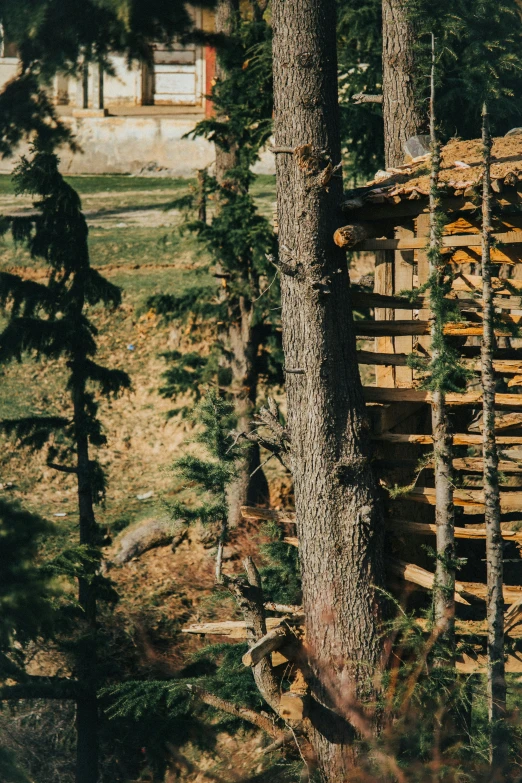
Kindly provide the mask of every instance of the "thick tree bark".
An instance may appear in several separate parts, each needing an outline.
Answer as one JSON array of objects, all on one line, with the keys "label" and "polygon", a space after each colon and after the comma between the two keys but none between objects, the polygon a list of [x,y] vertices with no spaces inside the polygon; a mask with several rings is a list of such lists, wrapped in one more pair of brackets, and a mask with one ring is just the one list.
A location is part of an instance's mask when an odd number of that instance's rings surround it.
[{"label": "thick tree bark", "polygon": [[421,132],[426,121],[415,100],[414,80],[414,49],[415,33],[412,24],[408,18],[405,0],[383,0],[382,5],[383,29],[383,109],[386,167],[393,167],[403,163],[405,155],[403,145],[411,137]]},{"label": "thick tree bark", "polygon": [[333,243],[333,234],[341,223],[342,179],[331,170],[341,159],[338,113],[335,13],[335,0],[273,0],[275,125],[276,147],[294,148],[296,153],[277,155],[277,192],[280,247],[291,264],[301,267],[298,275],[281,274],[283,342],[287,375],[288,424],[295,491],[307,641],[311,678],[313,741],[323,779],[337,783],[346,779],[353,759],[352,746],[353,730],[349,722],[358,711],[354,704],[372,690],[370,679],[380,659],[379,610],[375,587],[382,582],[382,522],[367,450],[369,438],[357,362],[345,253]]},{"label": "thick tree bark", "polygon": [[490,726],[490,761],[494,780],[503,780],[509,752],[504,723],[506,715],[506,688],[504,650],[503,571],[503,547],[498,469],[499,461],[495,432],[495,375],[493,365],[495,345],[493,296],[491,281],[491,189],[490,172],[492,143],[489,128],[489,121],[486,104],[484,106],[482,131],[484,162],[482,211],[482,269],[483,291],[483,333],[481,349],[483,400],[483,451],[487,573],[488,670],[488,707]]},{"label": "thick tree bark", "polygon": [[[453,658],[455,639],[455,567],[453,473],[452,457],[453,441],[449,425],[444,388],[438,387],[432,392],[432,430],[433,438],[436,509],[435,513],[437,558],[434,591],[434,619],[446,647],[436,662],[441,665],[447,665],[448,657]],[[440,168],[440,149],[436,133],[435,110],[435,40],[432,36],[432,53],[430,115],[431,161],[429,206],[430,212],[430,225],[429,258],[431,283],[430,296],[432,305],[431,348],[432,362],[435,366],[440,361],[444,347],[444,325],[438,302],[438,290],[444,276],[444,270],[440,252],[442,239],[442,230],[439,223],[441,206],[438,180]]]},{"label": "thick tree bark", "polygon": [[[76,783],[98,783],[98,715],[97,692],[96,607],[96,590],[91,581],[85,578],[79,578],[79,603],[82,609],[84,618],[81,638],[78,644],[77,657],[77,677],[82,692],[78,699],[76,720],[77,740]],[[71,383],[73,402],[77,465],[77,482],[79,513],[80,544],[88,546],[96,546],[97,528],[94,514],[85,408],[85,381],[82,373],[81,360],[73,369]]]}]

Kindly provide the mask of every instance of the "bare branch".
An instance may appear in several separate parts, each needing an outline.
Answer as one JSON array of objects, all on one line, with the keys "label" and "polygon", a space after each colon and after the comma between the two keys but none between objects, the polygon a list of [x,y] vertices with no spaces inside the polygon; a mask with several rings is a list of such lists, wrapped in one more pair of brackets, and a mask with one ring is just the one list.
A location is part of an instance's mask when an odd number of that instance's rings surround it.
[{"label": "bare branch", "polygon": [[240,718],[254,725],[262,730],[277,742],[282,741],[285,735],[275,724],[273,720],[267,716],[262,715],[250,709],[236,705],[229,701],[223,699],[198,686],[189,683],[186,688],[206,704],[227,713]]},{"label": "bare branch", "polygon": [[352,100],[355,104],[370,103],[377,103],[381,104],[383,101],[383,94],[367,94],[360,92],[352,96]]}]

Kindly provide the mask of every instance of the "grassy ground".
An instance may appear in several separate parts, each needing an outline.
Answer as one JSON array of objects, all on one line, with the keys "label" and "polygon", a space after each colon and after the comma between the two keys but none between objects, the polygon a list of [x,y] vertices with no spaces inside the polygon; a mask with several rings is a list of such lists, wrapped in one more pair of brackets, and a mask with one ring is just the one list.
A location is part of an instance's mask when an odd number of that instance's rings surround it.
[{"label": "grassy ground", "polygon": [[[79,191],[90,228],[91,263],[122,289],[122,307],[112,313],[93,311],[93,319],[99,331],[100,360],[110,366],[125,369],[131,376],[133,388],[131,393],[111,404],[102,403],[101,414],[109,445],[99,454],[108,469],[109,481],[106,506],[100,513],[100,522],[119,526],[154,511],[160,494],[169,490],[172,478],[164,471],[188,434],[189,423],[176,418],[168,422],[166,414],[173,405],[158,394],[165,365],[160,353],[178,346],[183,337],[175,328],[160,321],[146,306],[148,297],[156,293],[178,293],[197,282],[214,281],[205,270],[207,259],[196,238],[187,233],[180,235],[181,213],[168,206],[191,188],[191,181],[176,179],[103,176],[69,178],[70,183]],[[66,408],[65,371],[60,362],[42,363],[29,361],[4,368],[1,379],[0,418],[14,418],[29,414],[56,413]],[[16,452],[12,445],[4,449],[0,462],[0,483],[12,482],[16,487],[10,490],[26,504],[53,519],[56,513],[67,514],[62,524],[76,517],[73,484],[71,478],[47,469],[39,455],[29,458]],[[0,270],[18,272],[32,279],[45,279],[45,268],[34,261],[6,235],[0,241]],[[0,210],[31,206],[29,198],[15,196],[11,178],[0,175]],[[272,215],[274,196],[274,178],[261,176],[253,189],[263,214]],[[139,501],[136,495],[154,492],[151,500]]]}]

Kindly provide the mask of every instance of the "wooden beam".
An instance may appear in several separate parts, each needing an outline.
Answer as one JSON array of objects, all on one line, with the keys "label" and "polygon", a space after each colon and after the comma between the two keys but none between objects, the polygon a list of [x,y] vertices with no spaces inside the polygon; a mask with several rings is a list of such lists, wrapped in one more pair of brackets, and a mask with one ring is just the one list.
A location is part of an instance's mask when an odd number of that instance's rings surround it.
[{"label": "wooden beam", "polygon": [[[418,389],[381,388],[370,386],[364,386],[363,392],[366,402],[383,403],[406,402],[422,402],[431,403],[431,392]],[[482,394],[478,392],[468,392],[464,393],[446,393],[446,403],[451,406],[465,405],[480,406],[482,402]],[[497,407],[516,408],[522,408],[522,395],[498,393],[495,396],[495,403]]]},{"label": "wooden beam", "polygon": [[[392,573],[425,589],[432,590],[434,585],[435,575],[431,572],[416,565],[396,558],[388,558],[386,562],[387,567]],[[455,599],[457,602],[469,605],[469,599],[476,599],[482,601],[486,601],[487,591],[487,585],[482,583],[466,582],[456,580],[455,585],[456,594]],[[503,590],[504,598],[504,602],[510,604],[516,603],[522,599],[522,586],[512,586],[504,585]]]},{"label": "wooden beam", "polygon": [[[247,635],[247,631],[251,632],[251,628],[243,621],[217,621],[219,622],[201,623],[196,623],[185,626],[182,630],[183,633],[194,634],[217,635],[225,636],[231,639],[244,639]],[[280,625],[282,618],[272,617],[266,617],[267,629],[271,630]]]},{"label": "wooden beam", "polygon": [[[398,250],[406,250],[425,249],[427,244],[426,237],[410,237],[412,238],[388,239],[369,239],[359,240],[355,247],[359,251]],[[442,247],[447,248],[470,247],[481,247],[481,234],[463,234],[461,235],[447,235],[442,237]],[[493,238],[498,242],[504,245],[522,243],[522,231],[512,231],[493,234]],[[344,230],[340,228],[337,233]],[[351,244],[350,247],[355,245]]]},{"label": "wooden beam", "polygon": [[[369,351],[357,351],[358,364],[384,366],[382,365],[401,366],[406,365],[408,358],[408,354],[394,353],[380,353]],[[507,375],[511,374],[515,375],[522,374],[522,359],[507,360],[499,359],[493,362],[494,368],[496,372]],[[463,358],[461,363],[468,369],[479,372],[480,370],[480,360]]]},{"label": "wooden beam", "polygon": [[[377,308],[400,309],[421,309],[429,304],[429,298],[425,296],[420,296],[414,300],[410,300],[404,297],[367,292],[359,292],[353,291],[351,295],[352,305],[356,308]],[[513,309],[517,310],[522,309],[522,293],[521,296],[496,296],[493,301],[494,307],[506,310]],[[448,297],[461,311],[482,309],[483,303],[481,298],[466,298],[457,296],[457,298]]]},{"label": "wooden beam", "polygon": [[243,664],[248,667],[256,666],[263,658],[287,644],[289,640],[289,633],[288,628],[284,625],[280,625],[270,631],[260,639],[243,655],[242,660]]},{"label": "wooden beam", "polygon": [[[418,320],[400,320],[390,321],[356,320],[354,324],[356,335],[360,337],[389,336],[430,335],[430,322]],[[467,322],[452,322],[444,325],[444,335],[459,337],[481,336],[483,332],[482,324],[474,324]],[[495,336],[512,337],[510,330],[495,329]],[[505,319],[512,323],[518,323],[519,317],[506,316]]]},{"label": "wooden beam", "polygon": [[[476,291],[482,293],[482,276],[460,272],[452,282],[452,289],[456,291],[467,292]],[[503,295],[512,296],[515,290],[522,290],[522,280],[513,278],[508,279],[504,278],[492,277],[492,284],[495,295]]]},{"label": "wooden beam", "polygon": [[[462,507],[465,514],[467,509],[471,509],[468,513],[484,513],[484,494],[482,490],[466,489],[455,489],[453,497],[454,503],[457,507]],[[500,494],[501,506],[502,513],[508,513],[522,510],[522,492],[512,491],[507,491]],[[399,497],[405,500],[410,500],[431,505],[435,505],[435,489],[427,487],[419,487],[411,490],[407,493]]]},{"label": "wooden beam", "polygon": [[[388,529],[393,532],[400,533],[411,533],[424,536],[429,536],[436,535],[436,524],[414,522],[398,520],[387,520],[386,524]],[[486,527],[472,528],[454,527],[455,538],[475,540],[486,540]],[[522,541],[522,532],[505,530],[502,530],[502,538],[509,541]]]},{"label": "wooden beam", "polygon": [[[487,656],[481,654],[474,656],[467,654],[462,654],[456,661],[456,671],[463,674],[485,674],[487,670]],[[506,673],[522,673],[522,654],[518,653],[506,655],[505,668]]]},{"label": "wooden beam", "polygon": [[[372,435],[372,440],[393,443],[413,443],[419,445],[431,445],[433,441],[432,435],[422,434],[414,434],[383,432],[384,433]],[[466,433],[457,433],[453,435],[453,441],[454,445],[482,445],[483,441],[482,435],[478,435]],[[517,446],[521,445],[521,436],[498,436],[496,439],[498,444],[508,446]]]},{"label": "wooden beam", "polygon": [[245,506],[241,506],[241,513],[244,519],[254,520],[259,519],[269,521],[276,521],[282,523],[295,523],[295,512],[282,511],[271,509],[267,509],[259,507]]}]

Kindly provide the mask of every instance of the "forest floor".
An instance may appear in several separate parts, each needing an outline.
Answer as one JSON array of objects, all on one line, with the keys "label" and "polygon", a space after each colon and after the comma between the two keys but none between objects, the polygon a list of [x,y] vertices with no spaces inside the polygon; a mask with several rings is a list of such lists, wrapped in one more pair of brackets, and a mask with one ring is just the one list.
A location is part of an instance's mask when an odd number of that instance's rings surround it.
[{"label": "forest floor", "polygon": [[[132,391],[109,403],[102,400],[99,413],[108,444],[97,455],[107,471],[107,493],[105,503],[97,512],[99,522],[113,539],[129,526],[166,514],[163,503],[181,490],[168,466],[181,454],[193,433],[191,421],[182,415],[168,416],[175,403],[159,394],[166,365],[163,353],[190,344],[190,327],[180,327],[162,320],[146,305],[151,295],[169,293],[179,295],[193,284],[215,283],[206,269],[209,260],[194,235],[179,231],[184,217],[172,202],[189,192],[192,183],[188,180],[108,176],[69,178],[80,194],[89,227],[91,263],[122,290],[122,306],[111,313],[95,307],[90,315],[98,331],[99,363],[124,370],[131,376]],[[173,554],[169,546],[151,551],[110,573],[121,596],[117,611],[140,653],[143,671],[176,671],[188,654],[204,643],[198,638],[179,634],[183,623],[217,619],[213,590],[213,560],[197,533],[189,535]],[[73,478],[47,468],[44,455],[23,453],[7,440],[0,451],[0,491],[55,523],[56,533],[49,546],[50,553],[76,537],[78,521]],[[68,406],[63,362],[24,360],[1,369],[0,420],[25,416],[63,413]],[[237,781],[261,770],[257,753],[233,750],[234,763],[229,765],[232,738],[225,734],[219,740],[224,749],[193,766],[189,747],[185,754],[183,780],[195,783],[216,778],[213,771],[220,770],[220,781]],[[46,269],[6,235],[0,238],[0,270],[18,273],[29,279],[46,280]],[[258,177],[253,190],[260,211],[271,221],[275,204],[275,185],[273,177]],[[11,179],[0,176],[0,215],[32,207],[29,198],[15,196]],[[258,531],[249,530],[235,543],[242,555],[251,554],[263,537]],[[357,270],[355,278],[369,270],[365,262]],[[230,601],[228,617],[233,617],[234,607]],[[201,342],[195,349],[206,350]],[[277,495],[278,478],[273,483]]]},{"label": "forest floor", "polygon": [[[194,432],[189,417],[167,415],[175,403],[159,394],[166,365],[162,353],[185,346],[190,340],[189,327],[180,328],[161,319],[146,304],[153,294],[180,294],[192,285],[216,282],[206,270],[208,259],[194,236],[180,231],[184,215],[171,203],[189,192],[192,182],[183,179],[108,177],[69,177],[69,181],[80,194],[89,227],[91,264],[122,289],[122,306],[111,313],[95,307],[90,315],[98,331],[99,363],[128,372],[133,389],[112,402],[100,401],[100,416],[108,444],[97,455],[107,472],[106,502],[97,511],[98,521],[113,539],[129,526],[165,515],[164,503],[180,490],[168,466],[180,455]],[[179,633],[185,622],[217,619],[213,590],[213,559],[195,530],[173,553],[170,547],[155,549],[110,572],[120,596],[116,615],[138,652],[142,676],[175,673],[195,649],[210,641]],[[4,440],[0,453],[0,492],[53,522],[56,533],[47,544],[49,555],[77,538],[78,518],[73,477],[47,468],[44,455],[21,452],[12,441]],[[63,361],[36,361],[27,358],[2,368],[0,376],[0,421],[31,415],[61,414],[68,409]],[[182,780],[197,783],[208,780],[236,781],[261,771],[256,737],[239,740],[221,732],[215,752],[205,755],[191,744],[177,751],[172,780],[178,779],[176,769],[182,770]],[[0,238],[0,271],[20,274],[27,279],[46,281],[46,269],[6,235]],[[30,198],[15,196],[10,177],[0,176],[0,215],[31,208]],[[253,190],[261,213],[272,220],[275,198],[274,179],[267,176],[258,178]],[[247,534],[239,545],[243,554],[252,554]],[[219,607],[234,616],[232,601]],[[174,406],[191,402],[177,399]],[[195,349],[206,350],[201,342]]]}]

